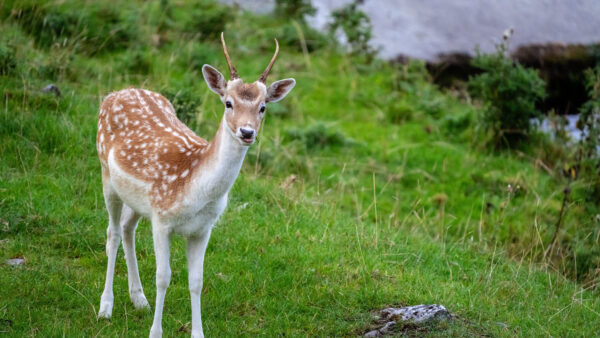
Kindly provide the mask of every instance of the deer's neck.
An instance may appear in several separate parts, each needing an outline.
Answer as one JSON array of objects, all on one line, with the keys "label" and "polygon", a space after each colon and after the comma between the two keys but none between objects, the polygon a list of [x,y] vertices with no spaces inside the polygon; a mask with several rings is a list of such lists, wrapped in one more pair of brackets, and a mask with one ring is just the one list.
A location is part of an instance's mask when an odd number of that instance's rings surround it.
[{"label": "deer's neck", "polygon": [[215,200],[227,194],[238,176],[240,170],[248,148],[240,144],[231,131],[224,118],[223,119],[216,134],[210,144],[210,148],[203,166],[196,170],[194,182],[195,182],[195,189],[200,199]]}]

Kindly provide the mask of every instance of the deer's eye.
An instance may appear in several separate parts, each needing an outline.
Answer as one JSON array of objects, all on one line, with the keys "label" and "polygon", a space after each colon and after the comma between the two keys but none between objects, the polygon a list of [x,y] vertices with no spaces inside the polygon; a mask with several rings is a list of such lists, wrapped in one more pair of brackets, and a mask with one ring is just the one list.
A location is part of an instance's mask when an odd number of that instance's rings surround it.
[{"label": "deer's eye", "polygon": [[232,108],[232,103],[230,101],[226,101],[226,108]]},{"label": "deer's eye", "polygon": [[260,111],[259,109],[260,113],[264,113],[266,108],[267,107],[264,106],[260,107]]}]

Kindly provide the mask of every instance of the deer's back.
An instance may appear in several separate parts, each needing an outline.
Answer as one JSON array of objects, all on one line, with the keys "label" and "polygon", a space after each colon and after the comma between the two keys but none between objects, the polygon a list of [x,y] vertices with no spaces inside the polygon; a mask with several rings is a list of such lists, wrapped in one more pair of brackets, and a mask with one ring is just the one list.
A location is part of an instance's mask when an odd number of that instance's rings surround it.
[{"label": "deer's back", "polygon": [[190,178],[192,169],[201,163],[204,153],[210,151],[210,146],[205,140],[197,136],[176,117],[172,104],[160,94],[146,90],[130,88],[113,93],[106,97],[100,107],[97,138],[97,149],[104,173],[110,178],[114,171],[131,176],[152,186],[150,199],[152,204],[167,208],[175,201]]}]

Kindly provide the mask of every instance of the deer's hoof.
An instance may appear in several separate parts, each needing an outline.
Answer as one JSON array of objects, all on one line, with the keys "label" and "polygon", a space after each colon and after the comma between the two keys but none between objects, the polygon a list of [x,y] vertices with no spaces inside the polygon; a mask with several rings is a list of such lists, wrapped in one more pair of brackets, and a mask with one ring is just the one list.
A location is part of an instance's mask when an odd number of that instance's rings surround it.
[{"label": "deer's hoof", "polygon": [[148,309],[149,311],[150,307],[145,295],[141,292],[137,293],[135,293],[130,296],[131,300],[133,304],[136,309]]}]

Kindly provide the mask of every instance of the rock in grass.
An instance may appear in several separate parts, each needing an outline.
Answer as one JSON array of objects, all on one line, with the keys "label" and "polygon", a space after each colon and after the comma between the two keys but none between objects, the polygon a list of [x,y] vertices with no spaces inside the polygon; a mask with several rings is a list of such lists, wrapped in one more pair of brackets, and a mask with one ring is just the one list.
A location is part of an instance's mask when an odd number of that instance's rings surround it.
[{"label": "rock in grass", "polygon": [[42,89],[42,92],[47,93],[51,93],[55,95],[57,97],[61,97],[61,93],[58,87],[54,84],[50,84],[48,85]]},{"label": "rock in grass", "polygon": [[24,265],[25,261],[23,258],[14,258],[6,260],[6,264],[12,266],[19,266]]},{"label": "rock in grass", "polygon": [[381,310],[377,321],[383,325],[379,328],[368,332],[363,336],[368,337],[376,337],[388,334],[392,334],[395,326],[399,322],[425,323],[434,320],[449,320],[453,317],[448,310],[442,305],[433,304],[431,305],[422,305],[410,306],[399,308],[386,308]]}]

